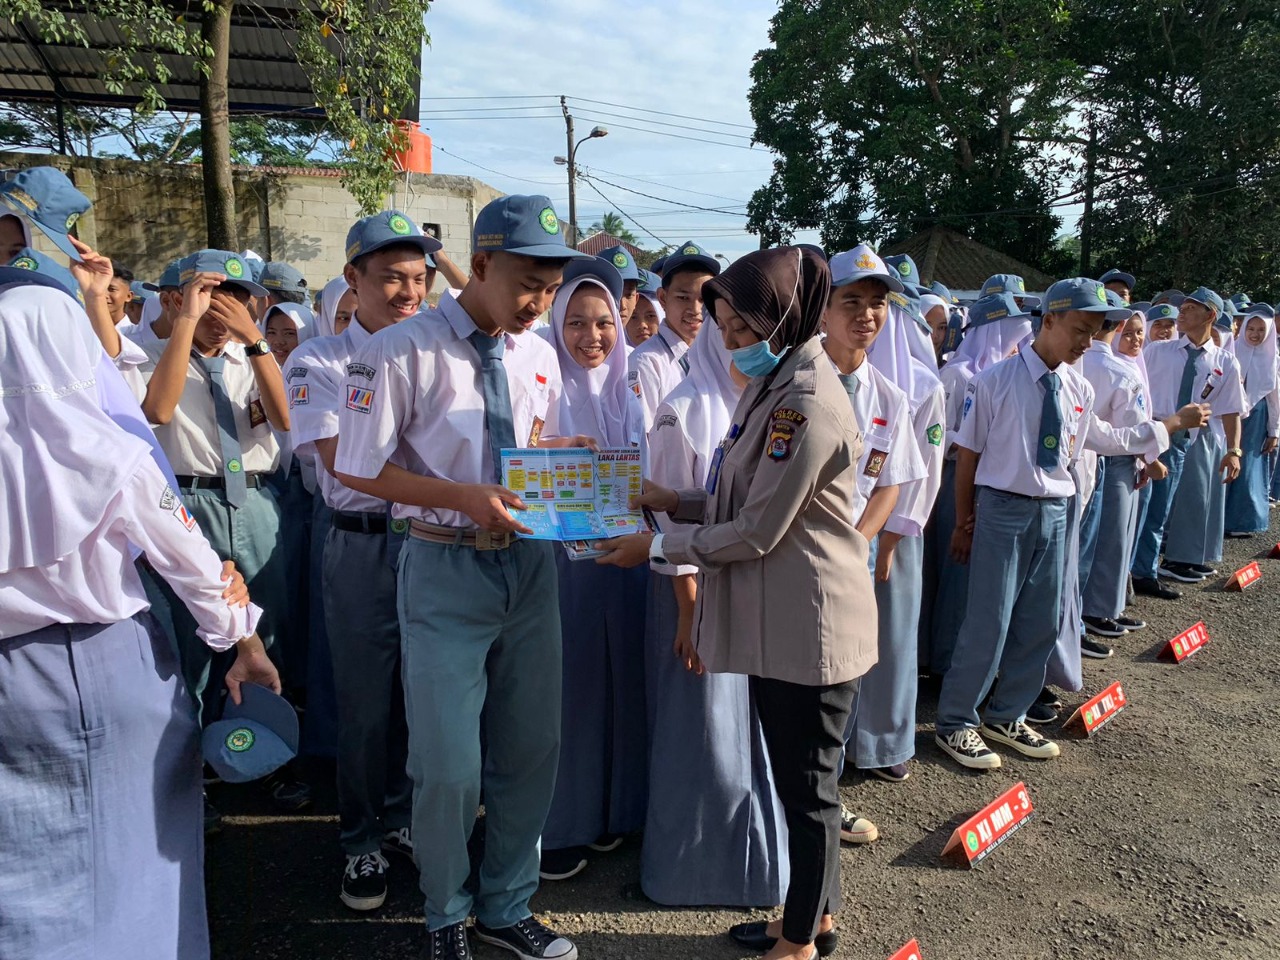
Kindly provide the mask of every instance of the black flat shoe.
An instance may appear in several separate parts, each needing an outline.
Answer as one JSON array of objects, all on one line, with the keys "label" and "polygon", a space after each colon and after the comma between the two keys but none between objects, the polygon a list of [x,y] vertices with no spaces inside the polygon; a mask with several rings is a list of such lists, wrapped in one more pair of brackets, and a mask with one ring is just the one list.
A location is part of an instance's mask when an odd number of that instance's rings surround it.
[{"label": "black flat shoe", "polygon": [[[776,945],[778,939],[767,935],[768,922],[762,921],[734,925],[729,931],[729,936],[739,945],[749,950],[760,953],[766,953]],[[835,952],[838,944],[837,932],[833,930],[824,933],[820,933],[815,937],[814,948],[817,956],[825,957]]]}]

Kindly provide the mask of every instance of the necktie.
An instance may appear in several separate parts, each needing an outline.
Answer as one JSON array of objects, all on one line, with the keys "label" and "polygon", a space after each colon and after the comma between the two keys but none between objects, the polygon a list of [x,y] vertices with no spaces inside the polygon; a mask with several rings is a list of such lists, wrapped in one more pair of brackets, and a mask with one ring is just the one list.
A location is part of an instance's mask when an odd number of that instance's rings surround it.
[{"label": "necktie", "polygon": [[243,470],[242,455],[235,419],[234,408],[227,392],[223,376],[226,360],[225,356],[213,357],[197,357],[209,377],[219,437],[225,492],[229,504],[236,508],[244,506],[247,495],[247,486]]},{"label": "necktie", "polygon": [[485,407],[485,424],[492,459],[495,482],[502,483],[501,449],[516,447],[511,401],[508,382],[502,358],[505,346],[505,336],[491,337],[478,330],[467,337],[480,356],[482,388]]},{"label": "necktie", "polygon": [[[1188,355],[1182,374],[1179,390],[1177,405],[1179,409],[1191,402],[1196,376],[1196,363],[1199,357],[1205,353],[1205,348],[1188,344],[1185,348]],[[1185,449],[1190,443],[1190,431],[1181,431],[1171,436],[1171,446],[1178,450]]]},{"label": "necktie", "polygon": [[852,405],[856,408],[856,400],[860,386],[860,382],[855,374],[838,374],[838,377],[845,389],[848,395]]},{"label": "necktie", "polygon": [[690,368],[690,363],[687,352],[679,358],[678,363],[681,368],[683,373],[687,375]]},{"label": "necktie", "polygon": [[1046,388],[1043,400],[1039,435],[1040,439],[1037,450],[1037,466],[1045,470],[1054,470],[1060,465],[1061,457],[1060,447],[1063,423],[1058,401],[1060,382],[1057,374],[1050,372],[1040,377],[1040,383]]}]

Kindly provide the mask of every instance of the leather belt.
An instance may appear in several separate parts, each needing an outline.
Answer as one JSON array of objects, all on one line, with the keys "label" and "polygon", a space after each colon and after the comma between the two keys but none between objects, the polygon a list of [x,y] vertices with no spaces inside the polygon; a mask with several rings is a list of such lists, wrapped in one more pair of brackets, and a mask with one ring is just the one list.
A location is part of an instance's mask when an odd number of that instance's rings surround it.
[{"label": "leather belt", "polygon": [[415,519],[410,520],[409,535],[417,539],[435,543],[469,547],[481,551],[504,550],[515,544],[520,538],[514,533],[497,533],[436,525]]},{"label": "leather belt", "polygon": [[[220,490],[225,488],[224,478],[220,476],[216,477],[177,475],[175,477],[180,488],[189,489],[216,489]],[[245,474],[245,480],[247,488],[259,488],[266,482],[262,473]]]},{"label": "leather belt", "polygon": [[385,535],[388,527],[386,513],[374,513],[350,511],[334,511],[331,518],[331,526],[341,531],[348,532]]}]

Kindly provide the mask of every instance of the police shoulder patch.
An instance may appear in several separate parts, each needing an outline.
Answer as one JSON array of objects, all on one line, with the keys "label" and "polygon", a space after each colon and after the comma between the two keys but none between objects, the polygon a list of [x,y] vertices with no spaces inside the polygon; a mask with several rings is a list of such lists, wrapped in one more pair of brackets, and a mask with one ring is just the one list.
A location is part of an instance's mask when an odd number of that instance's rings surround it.
[{"label": "police shoulder patch", "polygon": [[765,451],[768,459],[779,462],[789,459],[796,430],[808,420],[806,416],[791,408],[778,408],[773,413]]}]

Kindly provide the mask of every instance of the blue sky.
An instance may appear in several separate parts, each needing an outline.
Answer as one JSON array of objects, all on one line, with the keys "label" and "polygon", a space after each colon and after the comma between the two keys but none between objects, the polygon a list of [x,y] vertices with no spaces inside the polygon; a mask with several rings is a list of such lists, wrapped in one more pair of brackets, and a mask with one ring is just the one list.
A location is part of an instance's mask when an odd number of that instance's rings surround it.
[{"label": "blue sky", "polygon": [[772,153],[749,143],[753,128],[747,102],[753,56],[767,44],[768,23],[776,8],[775,0],[737,0],[732,4],[707,0],[650,0],[624,5],[568,0],[436,0],[425,19],[431,43],[424,57],[422,124],[434,141],[434,172],[475,176],[506,192],[548,194],[562,218],[568,218],[567,173],[553,158],[566,152],[565,128],[557,97],[567,95],[579,140],[598,124],[610,130],[607,137],[583,143],[576,156],[590,182],[578,181],[578,222],[584,230],[607,210],[621,211],[644,247],[657,248],[659,239],[676,245],[690,238],[731,259],[757,248],[758,240],[744,231],[746,202],[770,174]]}]

